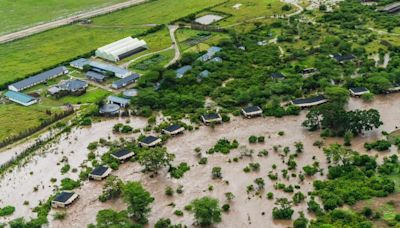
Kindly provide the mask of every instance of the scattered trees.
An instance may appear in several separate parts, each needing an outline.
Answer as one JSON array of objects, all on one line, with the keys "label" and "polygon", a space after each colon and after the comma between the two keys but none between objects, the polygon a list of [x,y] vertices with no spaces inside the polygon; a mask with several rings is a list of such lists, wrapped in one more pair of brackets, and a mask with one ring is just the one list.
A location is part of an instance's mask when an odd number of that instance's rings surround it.
[{"label": "scattered trees", "polygon": [[140,224],[146,224],[148,220],[147,219],[148,214],[151,210],[150,205],[154,200],[150,193],[144,189],[142,185],[138,182],[127,182],[123,187],[122,191],[124,200],[128,205],[127,210],[129,214],[134,220]]}]

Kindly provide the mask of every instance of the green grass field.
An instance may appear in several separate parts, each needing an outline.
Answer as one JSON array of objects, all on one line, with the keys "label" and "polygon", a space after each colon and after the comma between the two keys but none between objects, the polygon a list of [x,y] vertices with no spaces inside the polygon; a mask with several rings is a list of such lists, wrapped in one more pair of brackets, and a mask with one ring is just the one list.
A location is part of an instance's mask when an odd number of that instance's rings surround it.
[{"label": "green grass field", "polygon": [[[232,16],[222,20],[215,24],[222,27],[228,26],[239,23],[259,17],[263,16],[268,17],[275,15],[279,15],[289,13],[298,10],[294,7],[290,12],[283,12],[281,8],[285,4],[277,0],[229,0],[228,2],[221,5],[212,9],[213,10],[232,15]],[[242,4],[238,9],[232,7],[237,4]]]},{"label": "green grass field", "polygon": [[61,1],[57,0],[20,0],[16,1],[8,0],[2,0],[0,3],[0,34],[6,33],[22,29],[33,25],[50,21],[92,9],[99,8],[121,2],[126,0],[87,0],[83,1],[71,0],[65,0]]},{"label": "green grass field", "polygon": [[159,1],[154,1],[133,7],[110,14],[94,18],[92,24],[83,26],[78,24],[62,27],[9,43],[0,45],[0,61],[2,66],[0,69],[0,84],[24,77],[29,74],[39,71],[44,68],[75,57],[79,55],[95,49],[100,46],[128,36],[139,34],[147,29],[142,26],[137,26],[144,24],[158,24],[167,23],[171,21],[222,2],[225,0],[187,0],[183,1],[173,0],[161,0]]}]

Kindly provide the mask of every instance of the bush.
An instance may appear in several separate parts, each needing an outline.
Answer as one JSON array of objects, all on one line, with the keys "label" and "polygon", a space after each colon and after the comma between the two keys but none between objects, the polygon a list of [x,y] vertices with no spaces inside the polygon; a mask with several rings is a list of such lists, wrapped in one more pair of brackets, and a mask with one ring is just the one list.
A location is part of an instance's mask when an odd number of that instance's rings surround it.
[{"label": "bush", "polygon": [[0,216],[7,216],[13,214],[15,211],[15,207],[13,206],[7,205],[9,206],[6,206],[0,209]]},{"label": "bush", "polygon": [[249,143],[253,144],[257,142],[257,137],[253,135],[251,136],[250,136],[248,140],[249,142]]},{"label": "bush", "polygon": [[70,169],[70,166],[71,165],[68,164],[64,165],[61,169],[61,174],[63,174],[67,173]]},{"label": "bush", "polygon": [[391,147],[391,143],[389,141],[385,140],[377,140],[377,141],[370,143],[365,143],[364,146],[367,150],[371,150],[374,149],[378,151],[383,151],[387,150]]},{"label": "bush", "polygon": [[184,212],[183,214],[183,211],[179,210],[175,210],[174,213],[176,216],[183,216]]},{"label": "bush", "polygon": [[171,167],[170,170],[169,170],[172,177],[178,179],[182,177],[183,177],[184,173],[190,170],[190,168],[186,162],[183,162],[179,164],[178,167]]},{"label": "bush", "polygon": [[83,118],[80,122],[80,125],[85,126],[89,126],[93,123],[92,122],[91,118],[87,117]]},{"label": "bush", "polygon": [[173,187],[168,186],[167,188],[166,186],[165,193],[167,196],[173,196],[174,192],[175,191],[171,188]]},{"label": "bush", "polygon": [[222,209],[224,212],[228,212],[230,209],[230,205],[229,204],[225,204],[222,206]]},{"label": "bush", "polygon": [[221,167],[213,167],[212,170],[212,178],[215,179],[220,179],[222,178]]},{"label": "bush", "polygon": [[61,180],[61,190],[72,190],[76,188],[80,187],[80,182],[79,180],[75,181],[69,178],[65,178]]},{"label": "bush", "polygon": [[66,216],[66,213],[64,212],[56,212],[53,216],[54,220],[64,220]]}]

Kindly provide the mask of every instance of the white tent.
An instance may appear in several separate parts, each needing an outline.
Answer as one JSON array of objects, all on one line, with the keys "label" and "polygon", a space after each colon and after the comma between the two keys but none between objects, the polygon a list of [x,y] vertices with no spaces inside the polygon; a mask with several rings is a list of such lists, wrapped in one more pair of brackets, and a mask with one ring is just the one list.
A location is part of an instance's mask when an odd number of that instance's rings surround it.
[{"label": "white tent", "polygon": [[98,57],[111,61],[116,62],[124,58],[141,51],[148,48],[147,44],[144,40],[140,40],[136,38],[128,37],[112,43],[104,46],[97,49],[95,55]]}]

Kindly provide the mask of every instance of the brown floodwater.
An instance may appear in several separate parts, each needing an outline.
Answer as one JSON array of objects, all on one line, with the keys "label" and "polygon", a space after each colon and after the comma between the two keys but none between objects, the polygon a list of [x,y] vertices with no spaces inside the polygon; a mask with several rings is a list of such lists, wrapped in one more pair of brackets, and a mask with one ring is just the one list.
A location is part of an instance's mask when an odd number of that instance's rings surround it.
[{"label": "brown floodwater", "polygon": [[[154,179],[141,172],[141,167],[136,163],[124,163],[114,174],[126,181],[140,181],[155,198],[149,220],[150,228],[160,217],[169,218],[174,222],[192,226],[194,221],[192,213],[185,211],[181,218],[173,214],[176,209],[181,210],[194,199],[203,196],[211,196],[219,199],[221,205],[227,202],[223,193],[231,192],[236,196],[231,203],[230,213],[223,213],[223,220],[217,227],[289,227],[292,221],[277,221],[272,219],[272,211],[275,201],[266,199],[266,192],[273,192],[275,198],[282,197],[291,198],[293,194],[273,189],[274,182],[267,177],[268,172],[272,170],[272,165],[276,163],[279,176],[278,182],[300,186],[299,191],[306,195],[313,189],[312,180],[325,178],[317,173],[313,178],[306,178],[302,184],[297,177],[292,177],[288,180],[282,178],[281,170],[287,169],[287,157],[282,156],[282,148],[288,146],[294,154],[294,143],[300,141],[304,143],[304,151],[296,158],[297,168],[293,173],[298,173],[302,167],[318,161],[326,173],[327,164],[322,150],[312,145],[316,140],[321,140],[318,132],[308,132],[300,126],[305,118],[305,110],[301,115],[281,118],[266,118],[244,119],[238,117],[232,118],[231,122],[222,124],[213,128],[202,126],[197,130],[170,139],[166,145],[168,151],[177,155],[173,163],[187,162],[192,168],[180,179],[172,179],[164,168]],[[125,119],[112,119],[93,124],[92,128],[75,129],[69,136],[50,146],[30,160],[23,166],[8,173],[0,180],[0,205],[14,205],[17,211],[7,219],[0,218],[0,222],[23,216],[27,218],[34,215],[30,209],[40,201],[47,198],[55,189],[49,178],[57,178],[56,185],[64,177],[77,178],[77,173],[60,174],[61,165],[56,164],[66,155],[71,168],[78,168],[87,157],[87,144],[102,137],[116,139],[111,131],[114,124],[118,122],[125,122]],[[65,210],[67,217],[62,221],[53,221],[50,215],[50,227],[84,227],[88,224],[94,223],[97,212],[102,209],[112,208],[121,211],[127,206],[120,200],[103,203],[97,200],[104,182],[85,181],[80,188],[75,191],[81,196],[72,206]],[[365,109],[372,107],[380,111],[384,125],[377,130],[369,132],[353,140],[353,147],[362,152],[382,157],[398,152],[394,149],[389,152],[366,152],[363,148],[364,142],[381,138],[381,131],[393,131],[399,123],[399,113],[400,93],[386,96],[378,96],[373,102],[365,103],[360,99],[354,98],[350,99],[349,107]],[[205,151],[212,147],[220,138],[237,139],[241,145],[256,151],[252,157],[244,157],[237,162],[227,162],[235,157],[239,157],[241,149],[232,150],[229,155],[217,154],[206,154]],[[265,180],[265,188],[258,196],[253,192],[248,194],[246,189],[258,176]],[[185,192],[169,197],[165,195],[165,187],[170,186],[176,189],[181,184]],[[201,147],[203,156],[208,156],[208,165],[199,165],[197,156],[193,150],[197,147]],[[222,167],[223,180],[215,180],[211,178],[211,171],[214,166]],[[261,166],[260,171],[247,173],[242,170],[251,162],[258,162]],[[265,143],[248,145],[249,135],[265,136]],[[129,124],[136,128],[146,127],[146,120],[132,117]],[[306,203],[295,206],[294,219],[298,217],[298,211],[307,211]],[[270,154],[265,157],[258,157],[257,152],[266,148]],[[280,152],[274,152],[273,146],[282,145]],[[339,142],[339,139],[328,139],[327,143]],[[28,206],[22,205],[25,200],[30,201]],[[282,136],[278,135],[279,130],[286,133]],[[97,153],[104,153],[106,149],[102,148]],[[33,191],[34,186],[39,186],[38,191]],[[214,190],[207,190],[211,184]],[[57,210],[52,210],[51,215]]]}]

